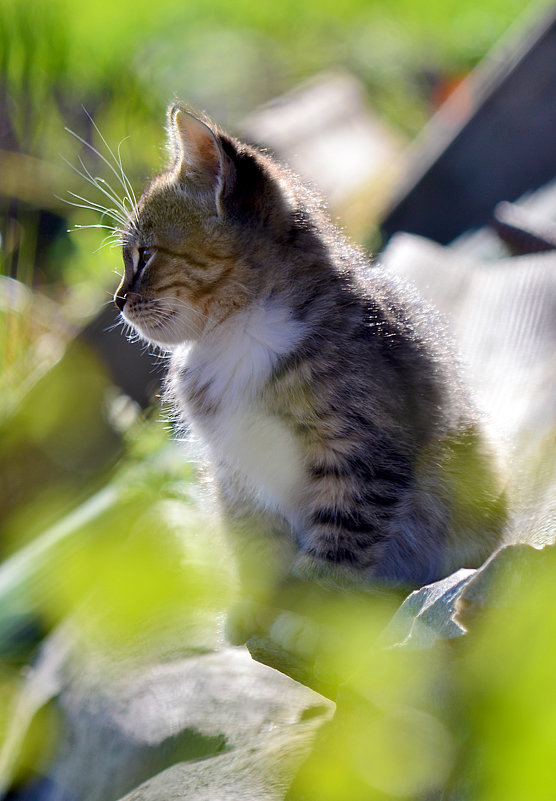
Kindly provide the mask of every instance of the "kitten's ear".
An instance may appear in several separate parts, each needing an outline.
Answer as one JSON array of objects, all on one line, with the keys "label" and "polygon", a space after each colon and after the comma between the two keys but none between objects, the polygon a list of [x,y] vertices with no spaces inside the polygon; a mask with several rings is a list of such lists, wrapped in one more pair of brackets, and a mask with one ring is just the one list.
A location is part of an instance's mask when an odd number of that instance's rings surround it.
[{"label": "kitten's ear", "polygon": [[218,137],[207,124],[188,112],[177,106],[171,106],[168,113],[170,142],[175,160],[175,168],[181,179],[193,181],[201,190],[207,190],[213,194],[220,212],[219,198],[226,182],[230,177],[233,167],[231,160],[223,150]]}]

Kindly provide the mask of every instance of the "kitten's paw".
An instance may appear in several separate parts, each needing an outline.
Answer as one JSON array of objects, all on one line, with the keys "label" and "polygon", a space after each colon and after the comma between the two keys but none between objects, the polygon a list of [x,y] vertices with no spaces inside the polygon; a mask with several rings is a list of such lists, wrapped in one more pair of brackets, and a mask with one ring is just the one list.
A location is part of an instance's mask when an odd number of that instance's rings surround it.
[{"label": "kitten's paw", "polygon": [[284,611],[275,619],[270,628],[270,637],[274,643],[284,650],[305,659],[310,660],[316,655],[320,637],[320,633],[318,625],[309,619],[289,611]]},{"label": "kitten's paw", "polygon": [[273,615],[271,610],[264,605],[251,600],[244,600],[236,604],[229,610],[226,621],[224,630],[226,638],[232,645],[242,645],[254,634],[267,632],[272,621]]},{"label": "kitten's paw", "polygon": [[290,573],[295,579],[330,590],[359,588],[364,582],[364,574],[360,571],[356,570],[349,566],[337,565],[302,552],[295,560]]},{"label": "kitten's paw", "polygon": [[291,574],[294,578],[303,581],[314,579],[317,572],[318,564],[314,558],[306,554],[301,553],[296,557],[291,569]]}]

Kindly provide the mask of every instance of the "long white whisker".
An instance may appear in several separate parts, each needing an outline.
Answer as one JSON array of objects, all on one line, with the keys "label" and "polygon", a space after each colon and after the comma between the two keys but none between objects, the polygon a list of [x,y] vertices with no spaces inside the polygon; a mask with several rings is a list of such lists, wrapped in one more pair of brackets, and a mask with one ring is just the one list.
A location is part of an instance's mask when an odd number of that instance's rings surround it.
[{"label": "long white whisker", "polygon": [[[128,221],[128,213],[126,209],[122,204],[118,197],[108,192],[104,187],[99,185],[93,178],[80,159],[80,161],[86,172],[82,172],[69,162],[65,157],[61,156],[71,169],[82,178],[93,185],[97,189],[101,192],[112,202],[116,204],[117,208],[108,210],[119,215],[119,221],[125,225]],[[84,201],[90,205],[95,205],[98,209],[107,210],[107,207],[103,206],[95,201],[91,201],[76,194],[68,190],[68,194]]]},{"label": "long white whisker", "polygon": [[112,235],[107,235],[102,241],[99,246],[95,252],[98,252],[104,248],[108,246],[113,248],[120,247],[121,243],[120,237],[115,237]]},{"label": "long white whisker", "polygon": [[103,215],[109,216],[121,225],[125,225],[127,222],[116,209],[110,209],[100,204],[82,197],[68,190],[68,194],[76,199],[83,200],[83,203],[76,203],[63,198],[59,198],[62,202],[75,207],[84,208],[93,211],[99,212]]},{"label": "long white whisker", "polygon": [[73,230],[89,227],[105,228],[109,233],[102,242],[98,249],[108,246],[122,246],[132,237],[139,233],[139,221],[136,196],[131,183],[124,169],[121,154],[121,147],[123,140],[119,143],[116,155],[101,132],[97,124],[87,110],[83,109],[116,167],[97,148],[71,129],[66,127],[67,131],[79,142],[95,154],[112,172],[123,189],[123,196],[105,179],[92,173],[82,157],[78,155],[79,168],[61,156],[65,163],[78,175],[90,184],[114,205],[110,208],[98,201],[89,199],[68,190],[68,195],[76,201],[60,198],[64,202],[77,208],[81,208],[98,213],[101,217],[100,224],[87,226],[75,225]]},{"label": "long white whisker", "polygon": [[121,155],[121,146],[125,139],[121,140],[117,149],[117,158],[93,118],[83,105],[83,111],[89,119],[118,168],[120,174],[113,170],[124,189],[125,196],[123,202],[124,207],[126,199],[130,206],[129,215],[134,214],[136,226],[134,223],[135,230],[138,229],[137,199],[132,186],[123,167]]},{"label": "long white whisker", "polygon": [[[96,149],[93,145],[89,143],[75,132],[67,127],[64,129],[72,135],[85,146],[93,152],[104,162],[122,185],[127,195],[127,188],[121,176],[115,168],[105,156]],[[83,109],[89,118],[113,159],[116,160],[114,155],[92,118],[86,110],[87,109]],[[120,202],[124,209],[123,203],[120,198]]]},{"label": "long white whisker", "polygon": [[[120,314],[112,324],[106,327],[105,332],[110,333],[117,328],[121,327],[124,329],[124,333],[129,334],[125,331],[126,327],[130,329],[129,333],[131,332],[131,328],[129,324]],[[107,305],[112,301],[107,301],[105,305]]]},{"label": "long white whisker", "polygon": [[92,124],[112,158],[120,170],[120,177],[114,169],[113,171],[118,177],[125,191],[127,197],[131,205],[130,191],[134,201],[134,208],[136,205],[136,199],[132,188],[123,168],[120,155],[120,149],[121,145],[124,140],[122,140],[118,146],[118,158],[117,158],[92,117],[85,107],[82,106],[84,112]]},{"label": "long white whisker", "polygon": [[85,225],[79,224],[75,224],[70,230],[74,231],[83,229],[98,228],[114,231],[113,226],[97,223],[99,224],[89,224]]},{"label": "long white whisker", "polygon": [[121,239],[117,238],[106,237],[101,244],[101,247],[109,246],[108,247],[120,249],[121,247]]},{"label": "long white whisker", "polygon": [[[108,210],[103,207],[98,208],[92,205],[78,203],[56,196],[60,201],[64,203],[73,207],[80,208],[96,212],[100,212],[102,216],[109,216],[113,218],[117,222],[121,223],[121,220],[112,214],[110,214],[110,210]],[[113,226],[108,226],[114,230],[116,228],[112,225]]]},{"label": "long white whisker", "polygon": [[132,210],[135,217],[137,223],[138,223],[137,206],[137,199],[131,183],[128,178],[123,168],[121,156],[121,146],[127,137],[119,143],[117,150],[118,164],[120,169],[123,177],[128,187],[128,198],[130,195],[130,202],[133,201],[133,206]]},{"label": "long white whisker", "polygon": [[[97,188],[101,189],[104,188],[99,185],[103,184],[106,189],[113,193],[114,198],[119,197],[116,193],[114,189],[108,181],[101,177],[95,176],[95,179]],[[127,218],[131,214],[133,210],[131,201],[126,195],[121,201],[121,207],[125,213]],[[126,200],[129,205],[129,209],[126,204]]]},{"label": "long white whisker", "polygon": [[[98,185],[97,180],[91,173],[80,156],[78,156],[78,160],[81,166],[83,171],[80,170],[60,153],[60,156],[65,163],[78,175],[93,186],[101,191],[106,195],[107,193],[106,189]],[[112,192],[108,195],[111,201],[124,211],[127,217],[127,212],[122,204],[121,198],[112,188]]]},{"label": "long white whisker", "polygon": [[84,174],[79,173],[96,188],[112,200],[122,212],[126,221],[129,216],[129,212],[123,200],[113,187],[104,179],[97,176],[93,176],[81,157],[79,155],[78,160],[82,167],[84,172]]},{"label": "long white whisker", "polygon": [[[111,225],[102,225],[102,223],[95,223],[95,225],[79,225],[77,222],[72,228],[68,228],[68,235],[74,231],[80,231],[84,228],[103,228],[108,231],[112,231],[114,230]],[[112,234],[108,234],[103,240],[104,243],[108,239],[112,239]]]}]

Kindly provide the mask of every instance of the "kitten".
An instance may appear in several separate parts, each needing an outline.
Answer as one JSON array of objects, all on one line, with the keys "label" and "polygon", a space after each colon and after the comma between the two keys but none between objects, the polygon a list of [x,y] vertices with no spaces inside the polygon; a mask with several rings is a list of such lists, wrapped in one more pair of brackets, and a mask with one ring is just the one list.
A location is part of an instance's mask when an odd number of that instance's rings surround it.
[{"label": "kitten", "polygon": [[124,277],[114,299],[123,316],[142,338],[171,352],[167,391],[178,421],[201,441],[219,501],[240,553],[249,594],[264,597],[287,576],[358,587],[377,580],[421,586],[462,567],[478,566],[497,546],[504,521],[504,504],[498,479],[436,317],[411,290],[373,265],[334,228],[314,194],[274,161],[175,104],[167,112],[171,164],[144,189],[123,236]]}]

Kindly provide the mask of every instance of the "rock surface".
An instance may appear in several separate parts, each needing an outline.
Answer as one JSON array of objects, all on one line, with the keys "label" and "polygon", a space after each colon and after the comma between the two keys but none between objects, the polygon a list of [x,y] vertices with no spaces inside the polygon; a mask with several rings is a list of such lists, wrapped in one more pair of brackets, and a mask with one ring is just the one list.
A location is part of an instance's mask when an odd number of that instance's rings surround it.
[{"label": "rock surface", "polygon": [[[93,654],[77,661],[59,633],[55,645],[51,640],[28,681],[28,696],[35,698],[35,712],[53,698],[64,723],[47,781],[35,781],[20,798],[36,801],[57,801],[61,798],[76,801],[112,801],[123,796],[130,799],[277,798],[285,779],[308,751],[315,729],[332,714],[333,705],[306,687],[251,659],[245,648],[224,648],[218,652],[198,654],[168,662],[135,667],[128,663],[107,665],[105,659],[95,661]],[[62,662],[53,658],[53,652],[66,654]],[[226,787],[226,796],[217,795]]]}]

